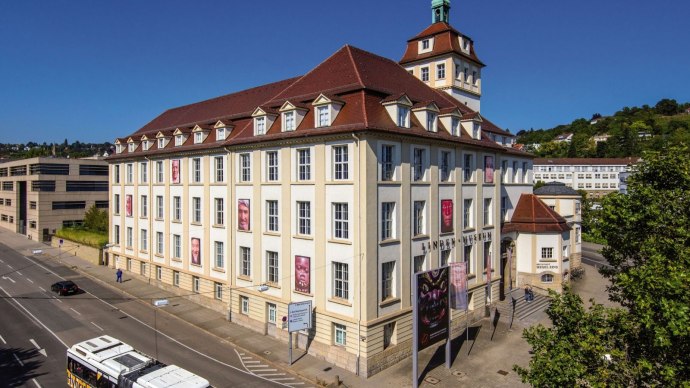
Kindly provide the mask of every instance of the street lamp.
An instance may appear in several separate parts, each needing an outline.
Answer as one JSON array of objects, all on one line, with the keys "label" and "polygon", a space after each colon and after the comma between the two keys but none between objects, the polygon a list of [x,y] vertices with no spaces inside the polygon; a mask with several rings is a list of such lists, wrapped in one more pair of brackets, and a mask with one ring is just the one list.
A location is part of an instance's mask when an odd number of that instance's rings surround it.
[{"label": "street lamp", "polygon": [[168,305],[169,301],[166,299],[158,299],[153,301],[152,303],[154,307],[154,335],[156,360],[158,360],[158,355],[157,334],[157,311],[159,307],[164,307]]}]

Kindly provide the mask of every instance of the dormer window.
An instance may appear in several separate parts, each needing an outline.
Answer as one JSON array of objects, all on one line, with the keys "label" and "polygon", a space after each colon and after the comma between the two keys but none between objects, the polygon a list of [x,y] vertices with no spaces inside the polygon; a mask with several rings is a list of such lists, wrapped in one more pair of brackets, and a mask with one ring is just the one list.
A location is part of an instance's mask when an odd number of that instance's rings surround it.
[{"label": "dormer window", "polygon": [[437,132],[437,114],[432,112],[427,112],[427,122],[426,129],[431,132]]},{"label": "dormer window", "polygon": [[296,129],[295,116],[295,111],[287,111],[289,112],[284,112],[282,113],[283,117],[283,130],[286,131],[293,131]]},{"label": "dormer window", "polygon": [[463,50],[465,51],[469,51],[469,40],[467,39],[463,39]]},{"label": "dormer window", "polygon": [[157,141],[157,148],[160,149],[164,148],[165,146],[165,139],[163,138],[159,138]]},{"label": "dormer window", "polygon": [[128,152],[134,152],[134,151],[136,148],[136,144],[134,143],[129,143],[128,146]]},{"label": "dormer window", "polygon": [[122,153],[124,148],[123,145],[119,144],[117,144],[116,147],[116,153]]},{"label": "dormer window", "polygon": [[473,123],[473,133],[472,137],[475,139],[480,139],[481,137],[481,126],[477,123]]},{"label": "dormer window", "polygon": [[455,117],[452,117],[451,122],[451,134],[454,136],[460,136],[460,122],[459,118]]},{"label": "dormer window", "polygon": [[330,111],[329,106],[325,105],[317,107],[317,127],[325,127],[330,125]]},{"label": "dormer window", "polygon": [[220,128],[217,128],[216,131],[216,140],[220,141],[221,140],[225,140],[226,136],[226,128],[224,127]]},{"label": "dormer window", "polygon": [[434,38],[432,37],[433,38],[428,38],[421,40],[418,41],[418,53],[422,54],[423,53],[427,53],[432,51],[433,50],[434,42]]},{"label": "dormer window", "polygon": [[397,124],[399,127],[408,128],[410,127],[410,111],[409,107],[398,105],[398,117]]},{"label": "dormer window", "polygon": [[184,140],[184,139],[183,135],[176,135],[175,138],[175,146],[181,146],[183,144]]},{"label": "dormer window", "polygon": [[150,147],[150,142],[148,140],[144,140],[146,141],[143,141],[142,146],[144,151],[148,151]]},{"label": "dormer window", "polygon": [[266,118],[264,117],[256,117],[254,120],[254,124],[255,128],[254,129],[255,135],[262,135],[266,133]]},{"label": "dormer window", "polygon": [[426,50],[430,48],[430,43],[429,39],[426,39],[422,41],[422,50]]}]

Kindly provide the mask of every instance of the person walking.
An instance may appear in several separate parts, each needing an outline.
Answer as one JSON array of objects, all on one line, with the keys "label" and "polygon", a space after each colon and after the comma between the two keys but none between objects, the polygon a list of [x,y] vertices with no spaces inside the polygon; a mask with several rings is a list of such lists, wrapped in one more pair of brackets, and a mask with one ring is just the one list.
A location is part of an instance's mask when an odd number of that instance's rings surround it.
[{"label": "person walking", "polygon": [[122,273],[123,273],[121,269],[118,269],[116,273],[116,282],[122,283]]},{"label": "person walking", "polygon": [[534,299],[534,294],[532,286],[531,285],[529,286],[528,287],[529,300],[531,303]]},{"label": "person walking", "polygon": [[530,292],[529,285],[526,285],[524,289],[524,298],[525,302],[530,302]]}]

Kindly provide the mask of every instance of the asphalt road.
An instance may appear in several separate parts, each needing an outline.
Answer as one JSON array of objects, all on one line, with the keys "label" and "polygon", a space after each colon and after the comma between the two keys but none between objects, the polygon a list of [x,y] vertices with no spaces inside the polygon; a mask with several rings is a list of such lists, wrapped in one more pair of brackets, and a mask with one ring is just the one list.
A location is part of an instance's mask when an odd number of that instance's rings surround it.
[{"label": "asphalt road", "polygon": [[601,255],[600,251],[603,246],[596,244],[591,243],[583,242],[581,246],[582,248],[582,262],[586,264],[590,265],[597,269],[601,267],[608,267],[608,264],[605,258]]},{"label": "asphalt road", "polygon": [[[158,313],[148,300],[132,300],[113,290],[83,277],[73,270],[52,262],[25,256],[0,243],[0,350],[0,386],[55,387],[66,385],[66,348],[75,343],[104,334],[108,334],[165,363],[178,365],[208,379],[214,387],[273,387],[286,385],[247,373],[242,363],[240,354],[229,344],[195,327],[166,314]],[[50,285],[61,279],[73,280],[85,292],[70,296],[57,296],[50,291]],[[290,385],[303,384],[299,382]]]}]

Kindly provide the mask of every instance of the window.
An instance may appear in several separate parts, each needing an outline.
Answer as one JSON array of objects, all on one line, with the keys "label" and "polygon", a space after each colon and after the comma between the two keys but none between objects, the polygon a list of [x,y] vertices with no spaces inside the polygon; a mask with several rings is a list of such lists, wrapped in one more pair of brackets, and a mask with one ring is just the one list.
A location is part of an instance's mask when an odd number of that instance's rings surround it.
[{"label": "window", "polygon": [[177,259],[181,259],[181,236],[179,235],[174,234],[173,237],[173,257]]},{"label": "window", "polygon": [[504,222],[506,218],[507,214],[508,198],[507,196],[502,196],[501,199],[501,222]]},{"label": "window", "polygon": [[297,202],[298,224],[298,233],[301,235],[311,235],[311,215],[310,202],[299,201]]},{"label": "window", "polygon": [[387,323],[384,327],[384,334],[383,338],[384,344],[383,343],[384,349],[385,349],[389,347],[393,342],[393,336],[395,329],[395,322]]},{"label": "window", "polygon": [[163,196],[156,196],[156,218],[159,219],[163,219],[164,215],[164,207]]},{"label": "window", "polygon": [[[529,175],[528,172],[528,164],[527,162],[523,162],[522,165],[523,183],[530,183],[528,180]],[[570,179],[570,174],[568,174],[569,176]]]},{"label": "window", "polygon": [[218,300],[223,300],[223,284],[216,282],[214,282],[213,285],[213,296]]},{"label": "window", "polygon": [[251,173],[250,154],[246,153],[240,155],[240,181],[245,182],[249,182],[251,179]]},{"label": "window", "polygon": [[192,222],[197,223],[201,223],[201,198],[199,197],[193,197],[192,200],[193,213],[192,216]]},{"label": "window", "polygon": [[140,198],[140,215],[143,219],[148,217],[148,196],[146,195],[141,195]]},{"label": "window", "polygon": [[383,241],[394,238],[394,220],[395,202],[386,202],[381,204],[381,240]]},{"label": "window", "polygon": [[490,198],[485,198],[484,201],[484,225],[491,225],[493,224],[492,219],[492,199]]},{"label": "window", "polygon": [[443,63],[439,64],[438,63],[436,69],[437,71],[437,79],[445,79],[445,64]]},{"label": "window", "polygon": [[413,155],[413,180],[418,181],[422,180],[424,176],[424,164],[425,150],[420,148],[414,148]]},{"label": "window", "polygon": [[266,262],[267,274],[267,281],[270,283],[279,283],[278,262],[278,252],[267,251],[266,256],[267,264]]},{"label": "window", "polygon": [[471,228],[473,225],[472,218],[472,199],[465,199],[464,201],[463,216],[463,224],[465,229]]},{"label": "window", "polygon": [[349,239],[348,203],[334,203],[333,206],[334,232],[334,237],[337,239]]},{"label": "window", "polygon": [[156,182],[159,183],[163,183],[164,181],[164,175],[163,162],[161,161],[157,161],[156,164]]},{"label": "window", "polygon": [[165,139],[161,138],[160,137],[157,141],[157,148],[160,149],[164,148],[165,146]]},{"label": "window", "polygon": [[333,327],[334,333],[333,331],[334,344],[340,346],[346,346],[347,329],[345,325],[340,324],[336,323],[333,323]]},{"label": "window", "polygon": [[334,176],[334,180],[349,180],[349,167],[348,146],[334,146],[333,149]]},{"label": "window", "polygon": [[180,275],[179,271],[173,270],[173,286],[178,287],[179,287],[180,283]]},{"label": "window", "polygon": [[576,229],[575,227],[575,241],[576,243],[580,243],[581,241],[581,228],[577,227]]},{"label": "window", "polygon": [[290,111],[288,112],[284,112],[283,115],[283,119],[284,131],[294,131],[296,128],[295,117],[295,113],[294,111]]},{"label": "window", "polygon": [[266,133],[266,117],[256,117],[255,120],[255,134],[258,135],[262,135]]},{"label": "window", "polygon": [[381,149],[381,169],[382,167],[381,176],[382,181],[389,181],[393,180],[394,168],[393,160],[393,156],[394,146],[390,145],[383,145]]},{"label": "window", "polygon": [[[517,161],[513,161],[512,165],[513,173],[514,179],[513,177],[513,182],[518,183],[519,181],[519,176],[518,163]],[[555,173],[553,177],[554,179],[555,177]]]},{"label": "window", "polygon": [[139,167],[140,169],[140,177],[141,183],[147,183],[148,181],[148,163],[146,162],[141,162]]},{"label": "window", "polygon": [[275,304],[271,303],[267,303],[267,315],[268,323],[276,324],[277,319],[277,307]]},{"label": "window", "polygon": [[[29,204],[29,208],[33,210],[37,209],[37,202],[35,201],[30,201]],[[108,202],[106,201],[105,201],[106,203]]]},{"label": "window", "polygon": [[266,201],[267,223],[267,231],[278,232],[279,230],[278,207],[278,201],[272,200],[268,200],[270,201]]},{"label": "window", "polygon": [[267,181],[278,181],[278,151],[270,151],[266,153],[267,173]]},{"label": "window", "polygon": [[114,165],[114,171],[113,175],[114,183],[118,184],[119,182],[120,184],[120,165]]},{"label": "window", "polygon": [[413,236],[425,235],[425,224],[424,215],[425,201],[414,201],[413,210]]},{"label": "window", "polygon": [[118,194],[114,194],[114,198],[113,202],[114,208],[113,210],[115,215],[118,215],[120,212],[120,195]]},{"label": "window", "polygon": [[306,181],[311,179],[310,161],[310,149],[298,149],[297,152],[298,180],[302,181]]},{"label": "window", "polygon": [[419,255],[413,257],[413,274],[420,272],[424,270],[425,255]]},{"label": "window", "polygon": [[162,280],[162,267],[157,265],[156,268],[156,280]]},{"label": "window", "polygon": [[477,71],[473,71],[472,74],[473,84],[475,85],[479,84],[478,83]]},{"label": "window", "polygon": [[442,151],[441,153],[440,170],[440,181],[445,182],[449,181],[450,175],[450,156],[451,156],[450,152],[446,151]]},{"label": "window", "polygon": [[126,183],[131,184],[133,181],[133,163],[132,165],[131,163],[126,165]]},{"label": "window", "polygon": [[240,247],[240,258],[241,262],[240,265],[241,269],[240,274],[246,277],[251,277],[251,249],[247,247]]},{"label": "window", "polygon": [[553,248],[551,247],[542,247],[541,250],[541,258],[544,259],[553,259]]},{"label": "window", "polygon": [[199,144],[203,142],[203,133],[201,132],[196,132],[194,135],[194,142],[195,144]]},{"label": "window", "polygon": [[175,138],[175,146],[181,146],[183,144],[184,140],[184,139],[183,135],[176,135]]},{"label": "window", "polygon": [[575,202],[575,213],[576,215],[581,213],[581,203],[579,202]]},{"label": "window", "polygon": [[465,245],[464,248],[464,252],[463,259],[466,264],[466,273],[473,273],[473,264],[474,262],[472,256],[473,250],[473,246],[471,245]]},{"label": "window", "polygon": [[196,293],[198,293],[200,289],[200,278],[197,276],[192,276],[192,291]]},{"label": "window", "polygon": [[173,197],[173,221],[178,221],[182,220],[182,198],[178,196],[174,196],[176,197]]},{"label": "window", "polygon": [[127,227],[126,230],[126,247],[131,248],[133,245],[133,228],[131,227]]},{"label": "window", "polygon": [[429,80],[429,68],[427,67],[422,67],[421,70],[421,80],[424,82],[428,82]]},{"label": "window", "polygon": [[408,128],[410,127],[410,109],[407,107],[398,105],[398,115],[397,124],[399,127]]},{"label": "window", "polygon": [[395,262],[391,261],[382,264],[381,293],[381,300],[385,300],[394,297],[394,278]]},{"label": "window", "polygon": [[140,250],[143,251],[147,251],[148,249],[148,237],[147,230],[145,229],[141,229],[140,232]]},{"label": "window", "polygon": [[248,297],[244,296],[240,296],[240,310],[242,314],[247,315],[249,312],[249,301]]},{"label": "window", "polygon": [[422,41],[422,49],[425,50],[429,49],[430,47],[430,43],[429,39],[426,39]]},{"label": "window", "polygon": [[120,244],[120,226],[118,225],[114,225],[114,240],[115,244]]},{"label": "window", "polygon": [[454,136],[460,136],[460,120],[456,117],[452,117],[451,120],[451,134]]},{"label": "window", "polygon": [[488,272],[493,266],[491,263],[492,259],[491,246],[491,241],[487,241],[485,242],[484,243],[484,259],[483,263],[484,267],[482,270],[488,274],[489,276]]},{"label": "window", "polygon": [[156,254],[161,255],[165,254],[164,253],[164,237],[163,232],[156,232]]},{"label": "window", "polygon": [[541,277],[541,282],[544,283],[553,283],[554,276],[551,274],[543,274]]},{"label": "window", "polygon": [[464,155],[464,163],[463,167],[464,173],[464,181],[469,183],[472,179],[473,159],[472,155]]},{"label": "window", "polygon": [[334,282],[333,287],[333,296],[337,298],[347,300],[349,297],[349,283],[348,264],[344,263],[337,262],[333,262],[333,278]]},{"label": "window", "polygon": [[193,183],[201,183],[201,159],[199,158],[193,158],[192,161],[192,179]]},{"label": "window", "polygon": [[215,253],[215,260],[214,265],[215,267],[220,269],[224,268],[224,243],[219,241],[215,241],[214,243]]},{"label": "window", "polygon": [[215,225],[224,225],[224,199],[222,198],[216,198],[214,199],[215,209]]},{"label": "window", "polygon": [[226,128],[222,127],[224,128],[217,128],[216,131],[216,141],[225,140],[226,136]]},{"label": "window", "polygon": [[329,126],[330,124],[330,109],[328,105],[323,105],[325,106],[318,106],[317,109],[317,127],[322,127]]},{"label": "window", "polygon": [[215,182],[218,183],[224,182],[224,158],[221,156],[217,156],[215,157],[214,158],[214,164],[215,172],[214,174],[215,178]]}]

